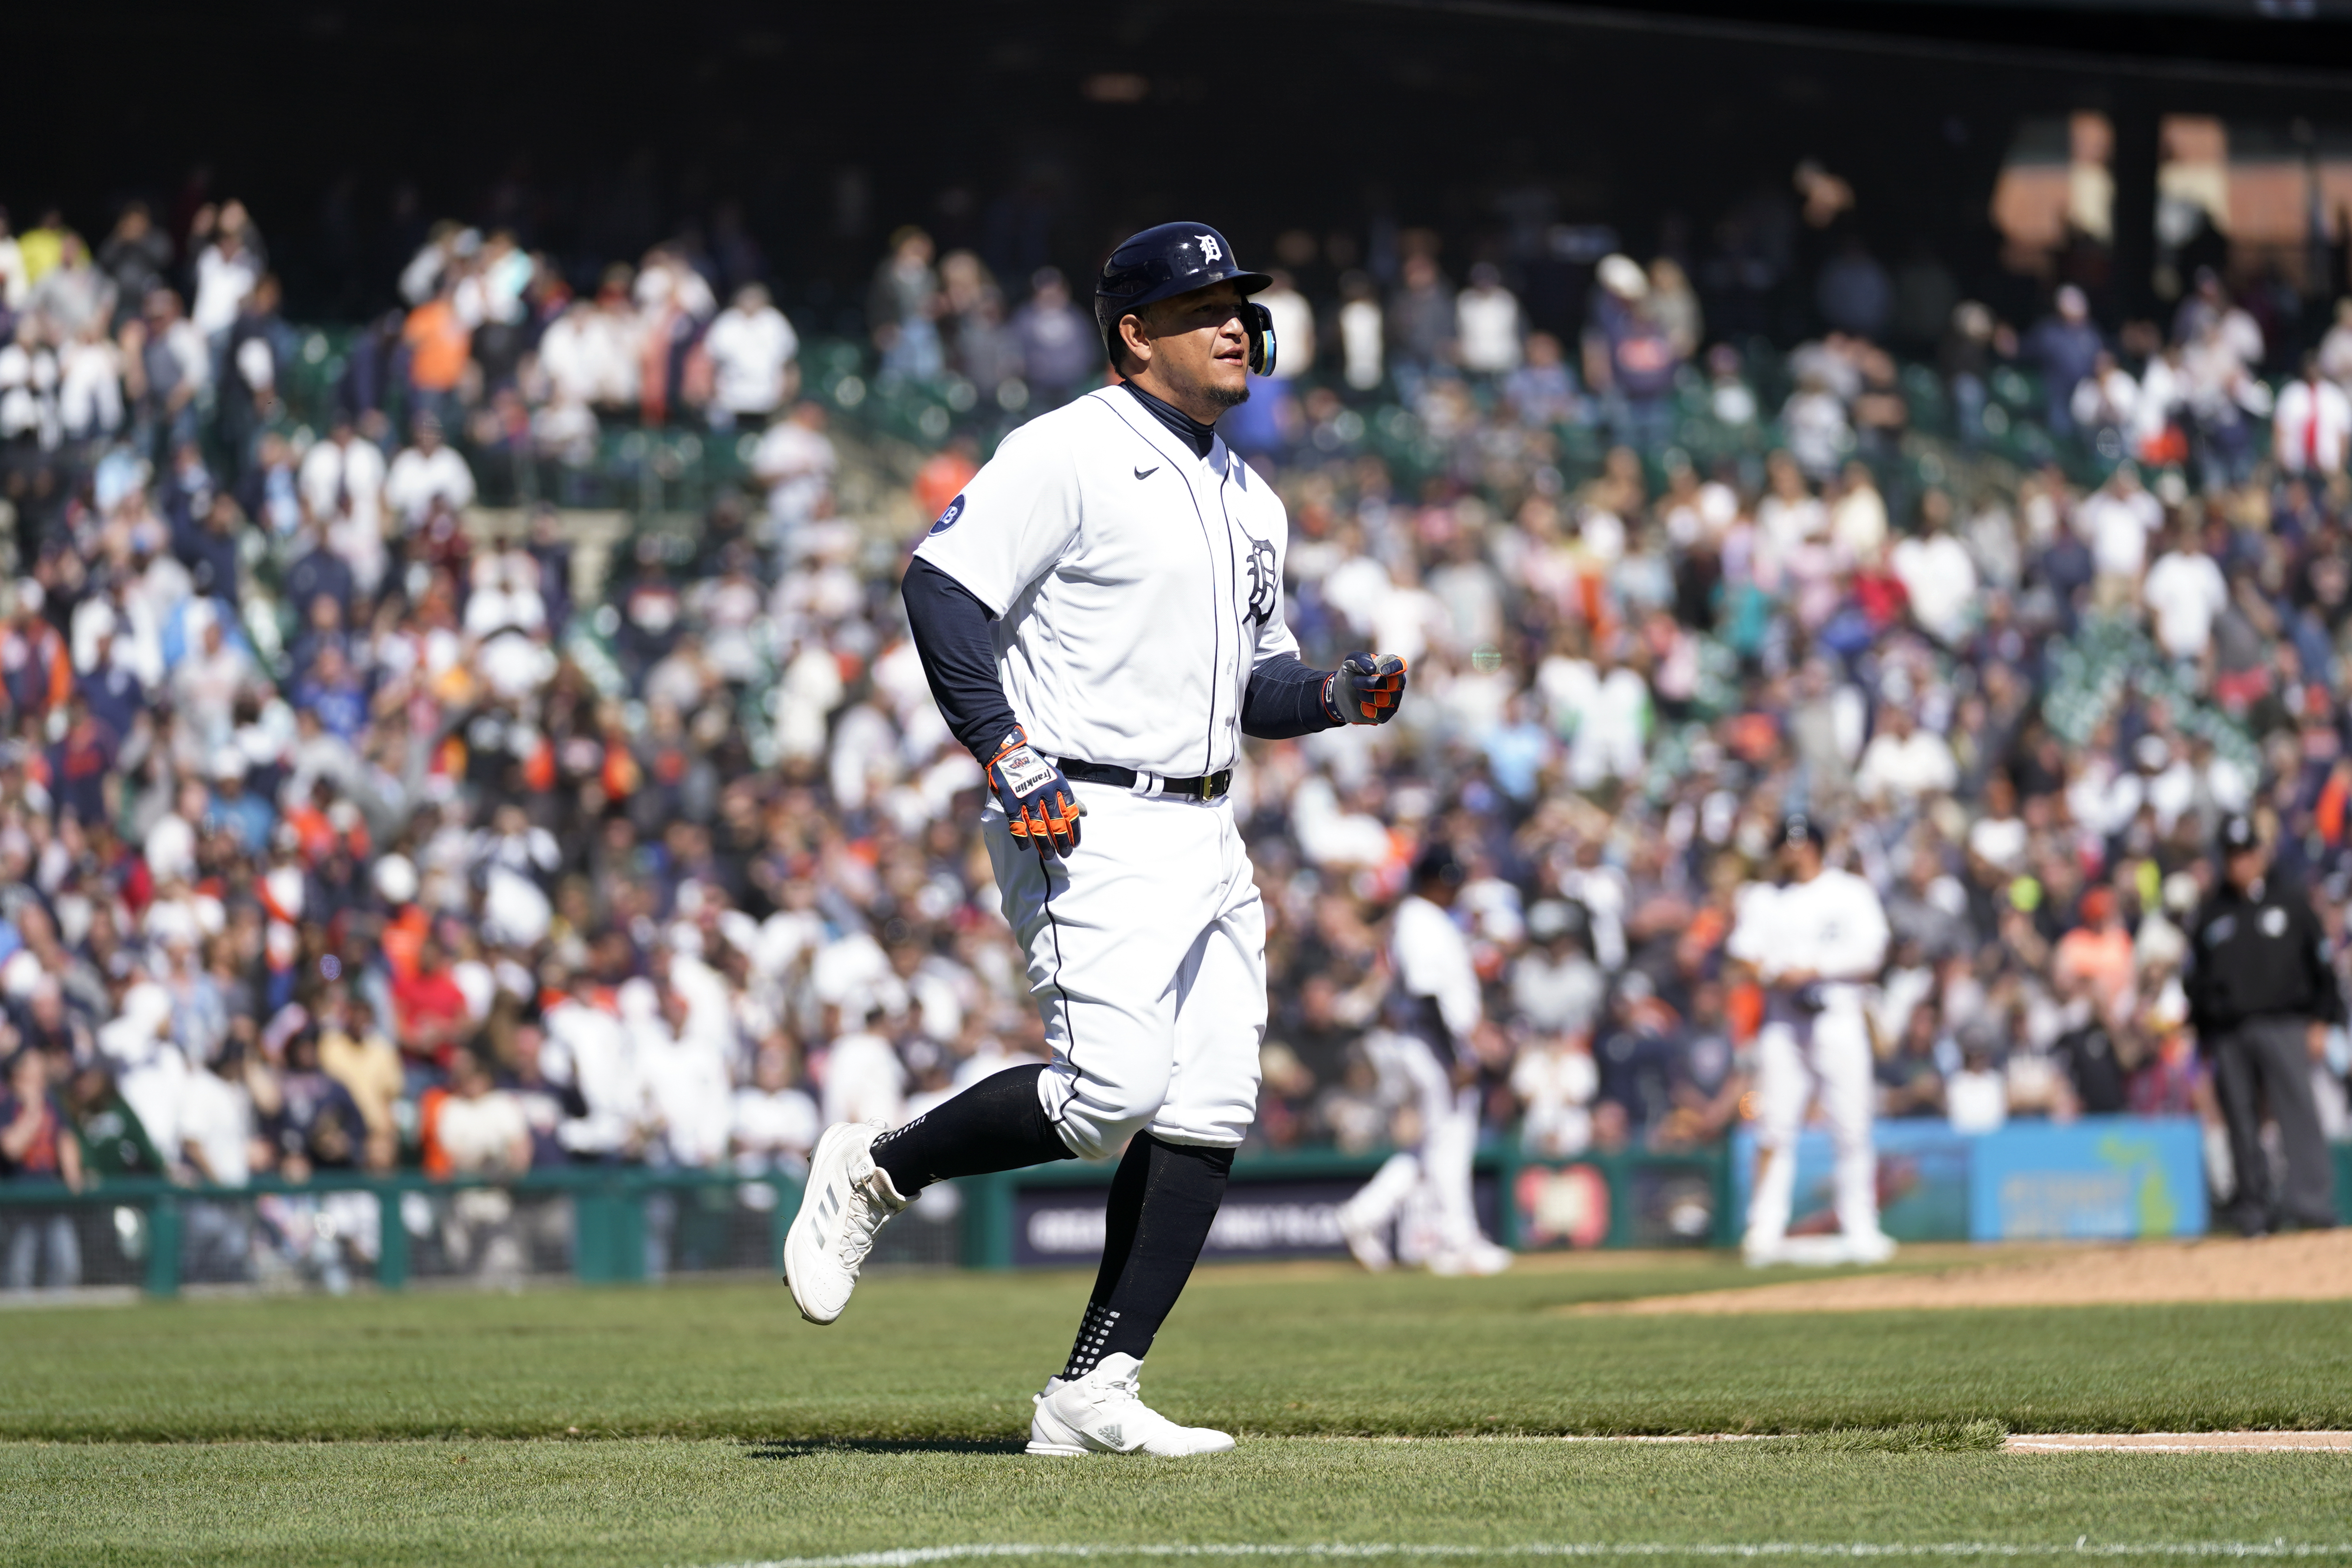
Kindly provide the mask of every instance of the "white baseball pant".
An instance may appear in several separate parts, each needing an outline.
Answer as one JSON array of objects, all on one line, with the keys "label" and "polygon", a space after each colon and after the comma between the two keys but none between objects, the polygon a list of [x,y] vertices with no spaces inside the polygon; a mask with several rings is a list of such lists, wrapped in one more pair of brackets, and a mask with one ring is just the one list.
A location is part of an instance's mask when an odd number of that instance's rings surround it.
[{"label": "white baseball pant", "polygon": [[1006,917],[1026,955],[1030,989],[1043,1017],[1054,1061],[1039,1079],[1040,1100],[1069,1148],[1081,1158],[1106,1158],[1140,1130],[1175,1145],[1237,1146],[1254,1118],[1267,1010],[1264,910],[1231,802],[1144,796],[1082,780],[1072,785],[1086,809],[1079,844],[1064,859],[1013,844],[1001,807],[985,808],[984,831]]},{"label": "white baseball pant", "polygon": [[1786,1237],[1794,1196],[1796,1141],[1810,1105],[1817,1097],[1829,1124],[1835,1156],[1835,1206],[1842,1233],[1850,1239],[1878,1233],[1874,1148],[1873,1145],[1874,1062],[1866,1027],[1858,1009],[1839,1005],[1803,1023],[1768,1021],[1759,1033],[1756,1051],[1759,1166],[1749,1202],[1745,1244],[1750,1249],[1778,1247]]},{"label": "white baseball pant", "polygon": [[1475,1213],[1473,1181],[1478,1127],[1478,1096],[1475,1088],[1456,1089],[1433,1048],[1418,1037],[1383,1030],[1366,1034],[1363,1047],[1383,1081],[1401,1078],[1410,1085],[1418,1103],[1423,1132],[1419,1146],[1392,1155],[1367,1184],[1348,1200],[1342,1210],[1346,1221],[1376,1229],[1400,1218],[1394,1252],[1401,1261],[1417,1264],[1444,1252],[1464,1251],[1486,1240]]}]

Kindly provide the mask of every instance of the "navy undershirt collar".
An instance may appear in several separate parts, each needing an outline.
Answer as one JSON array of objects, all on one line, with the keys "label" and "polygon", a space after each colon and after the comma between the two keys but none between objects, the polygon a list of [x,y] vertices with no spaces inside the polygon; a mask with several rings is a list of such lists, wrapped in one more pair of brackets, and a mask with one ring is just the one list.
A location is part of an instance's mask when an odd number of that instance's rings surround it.
[{"label": "navy undershirt collar", "polygon": [[1118,383],[1165,426],[1191,447],[1197,456],[1205,458],[1214,439],[1213,427],[1192,418],[1170,403],[1142,390],[1130,381],[1123,380]]}]

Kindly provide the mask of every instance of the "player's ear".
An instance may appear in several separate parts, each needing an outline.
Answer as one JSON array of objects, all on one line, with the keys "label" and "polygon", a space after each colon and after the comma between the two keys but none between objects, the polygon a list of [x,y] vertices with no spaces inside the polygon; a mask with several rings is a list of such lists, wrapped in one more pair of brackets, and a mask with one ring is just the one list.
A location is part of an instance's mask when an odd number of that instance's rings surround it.
[{"label": "player's ear", "polygon": [[1151,337],[1141,312],[1129,312],[1119,319],[1116,329],[1128,356],[1133,361],[1137,369],[1149,368],[1151,356]]}]

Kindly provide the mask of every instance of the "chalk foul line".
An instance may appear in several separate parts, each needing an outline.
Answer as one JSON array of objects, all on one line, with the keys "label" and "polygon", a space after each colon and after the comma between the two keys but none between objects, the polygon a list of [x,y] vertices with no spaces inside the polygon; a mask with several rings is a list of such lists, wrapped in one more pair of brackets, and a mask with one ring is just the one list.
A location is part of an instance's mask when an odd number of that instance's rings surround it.
[{"label": "chalk foul line", "polygon": [[1776,1558],[1873,1559],[1883,1558],[2189,1558],[2194,1559],[2352,1558],[2352,1542],[2095,1542],[2083,1536],[2072,1542],[1608,1542],[1515,1543],[1488,1546],[1444,1543],[974,1543],[940,1545],[729,1563],[718,1568],[918,1568],[924,1564],[975,1559],[1289,1559],[1330,1560],[1528,1558]]}]

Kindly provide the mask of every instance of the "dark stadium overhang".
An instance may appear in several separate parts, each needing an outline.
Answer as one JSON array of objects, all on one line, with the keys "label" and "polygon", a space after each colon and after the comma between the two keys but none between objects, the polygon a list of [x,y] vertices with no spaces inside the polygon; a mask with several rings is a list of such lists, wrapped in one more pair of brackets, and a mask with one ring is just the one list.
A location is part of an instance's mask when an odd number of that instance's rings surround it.
[{"label": "dark stadium overhang", "polygon": [[[406,183],[424,215],[502,222],[501,191],[526,190],[534,238],[581,260],[632,257],[650,241],[740,200],[796,308],[822,329],[847,329],[884,238],[900,222],[930,224],[946,242],[982,244],[992,225],[1028,225],[1041,237],[1028,250],[1083,274],[1111,238],[1175,209],[1214,214],[1251,256],[1286,228],[1361,230],[1374,214],[1439,230],[1464,258],[1512,182],[1541,183],[1563,223],[1608,225],[1643,251],[1673,223],[1702,232],[1733,204],[1819,157],[1856,189],[1855,225],[1888,256],[1924,245],[1969,281],[1995,267],[1989,198],[2016,128],[2027,119],[2096,110],[2116,125],[2117,228],[2126,250],[2151,229],[2158,121],[2167,113],[2352,127],[2352,0],[2076,0],[2037,5],[1893,0],[1760,6],[1702,0],[1609,7],[1518,0],[1293,0],[1079,5],[1067,0],[815,10],[738,4],[676,6],[653,33],[592,8],[527,5],[137,5],[40,8],[11,22],[22,58],[42,61],[16,87],[23,122],[75,127],[12,167],[1,195],[23,223],[49,201],[95,236],[128,194],[173,201],[196,164],[256,205],[299,312],[350,312],[362,296],[325,286],[353,266],[377,279],[383,256],[341,256],[325,241],[339,191],[372,223]],[[633,216],[604,223],[594,210],[616,191],[642,192]]]}]

